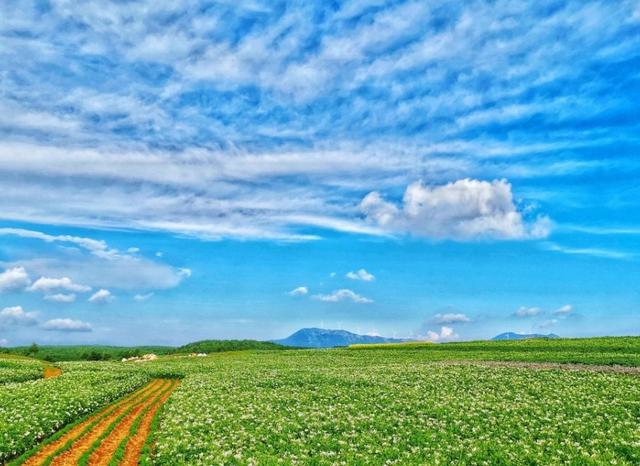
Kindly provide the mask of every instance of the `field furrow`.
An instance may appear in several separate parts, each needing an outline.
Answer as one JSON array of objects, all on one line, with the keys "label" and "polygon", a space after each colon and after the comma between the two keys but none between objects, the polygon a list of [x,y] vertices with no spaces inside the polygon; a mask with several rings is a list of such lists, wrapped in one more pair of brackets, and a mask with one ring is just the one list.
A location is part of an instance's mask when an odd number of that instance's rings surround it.
[{"label": "field furrow", "polygon": [[[63,458],[56,458],[84,443],[96,433],[102,431],[121,414],[160,389],[163,384],[163,380],[155,380],[141,388],[104,408],[75,426],[58,438],[45,444],[22,464],[28,466],[32,466],[46,464],[55,457],[55,464],[65,464],[57,462]],[[67,455],[75,458],[75,454]]]},{"label": "field furrow", "polygon": [[175,380],[171,387],[141,416],[140,421],[136,431],[128,438],[125,449],[123,459],[119,464],[122,466],[131,466],[138,465],[143,448],[152,428],[154,419],[159,409],[167,400],[179,383],[179,380]]},{"label": "field furrow", "polygon": [[87,464],[94,466],[104,466],[108,465],[121,442],[127,438],[134,423],[155,405],[159,403],[166,394],[167,398],[175,382],[166,380],[161,389],[143,402],[137,405],[123,417],[117,423],[107,434],[105,437],[94,444],[95,448],[90,454]]},{"label": "field furrow", "polygon": [[95,444],[99,442],[106,432],[107,432],[120,422],[120,421],[128,412],[145,403],[152,397],[156,395],[164,387],[165,381],[158,381],[154,386],[152,390],[138,397],[134,397],[132,401],[118,408],[102,419],[92,428],[69,447],[58,455],[49,463],[51,466],[74,465],[78,464],[85,453],[89,452]]}]

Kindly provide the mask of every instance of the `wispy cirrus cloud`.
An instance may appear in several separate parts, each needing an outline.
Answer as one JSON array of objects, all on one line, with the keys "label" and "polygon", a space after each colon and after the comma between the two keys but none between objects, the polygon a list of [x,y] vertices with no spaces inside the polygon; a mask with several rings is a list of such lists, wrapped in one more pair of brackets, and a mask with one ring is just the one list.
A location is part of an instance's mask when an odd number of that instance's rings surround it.
[{"label": "wispy cirrus cloud", "polygon": [[[55,290],[64,290],[77,293],[88,292],[92,288],[110,287],[128,289],[149,289],[172,288],[191,276],[192,270],[182,267],[172,267],[164,263],[158,258],[151,259],[143,256],[137,252],[121,251],[108,245],[106,241],[94,238],[69,235],[51,235],[42,231],[14,228],[0,228],[0,235],[27,241],[39,241],[54,245],[59,244],[76,246],[79,251],[53,247],[49,252],[44,252],[38,257],[16,257],[9,261],[0,263],[6,270],[0,274],[0,290],[5,289],[39,291],[48,294]],[[30,276],[41,276],[32,285]]]},{"label": "wispy cirrus cloud", "polygon": [[[491,180],[508,176],[516,198],[521,184],[532,178],[564,177],[610,169],[624,174],[638,163],[620,151],[616,167],[606,160],[592,160],[591,151],[621,143],[638,144],[627,95],[637,87],[632,70],[640,48],[634,2],[573,1],[547,8],[533,1],[507,5],[478,2],[425,3],[416,1],[344,3],[334,8],[323,2],[308,2],[283,9],[272,3],[222,4],[214,8],[198,8],[199,4],[160,4],[146,0],[128,4],[88,2],[72,7],[63,3],[25,5],[3,2],[0,55],[4,79],[0,110],[0,176],[4,189],[2,219],[73,225],[160,230],[212,239],[233,238],[311,240],[320,236],[304,230],[325,229],[369,235],[390,233],[361,220],[356,204],[369,192],[394,193],[421,178],[430,187],[466,179]],[[520,237],[518,223],[500,223],[497,236]]]}]

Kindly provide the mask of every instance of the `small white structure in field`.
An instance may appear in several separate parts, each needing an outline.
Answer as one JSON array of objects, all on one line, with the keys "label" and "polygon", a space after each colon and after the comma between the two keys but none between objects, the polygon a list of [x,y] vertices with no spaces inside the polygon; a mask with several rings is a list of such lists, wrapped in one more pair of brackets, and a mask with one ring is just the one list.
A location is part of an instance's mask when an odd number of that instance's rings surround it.
[{"label": "small white structure in field", "polygon": [[154,360],[158,359],[158,356],[152,353],[150,353],[139,357],[137,356],[132,357],[128,358],[124,358],[123,357],[122,362],[145,362]]},{"label": "small white structure in field", "polygon": [[197,353],[197,355],[195,356],[200,357],[206,357],[207,355],[207,353]]}]

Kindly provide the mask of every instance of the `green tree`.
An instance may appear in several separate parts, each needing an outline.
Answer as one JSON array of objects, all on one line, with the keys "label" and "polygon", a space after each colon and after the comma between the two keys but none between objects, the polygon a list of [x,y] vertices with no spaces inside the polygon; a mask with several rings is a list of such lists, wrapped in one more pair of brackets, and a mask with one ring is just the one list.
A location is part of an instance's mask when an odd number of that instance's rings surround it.
[{"label": "green tree", "polygon": [[39,346],[34,342],[29,348],[28,353],[34,355],[38,353],[39,351]]}]

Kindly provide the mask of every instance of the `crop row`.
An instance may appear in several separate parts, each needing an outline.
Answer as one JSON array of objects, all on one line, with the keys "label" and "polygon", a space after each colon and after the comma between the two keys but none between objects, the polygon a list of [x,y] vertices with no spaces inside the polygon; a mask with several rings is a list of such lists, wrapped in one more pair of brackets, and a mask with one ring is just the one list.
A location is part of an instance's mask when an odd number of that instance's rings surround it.
[{"label": "crop row", "polygon": [[123,370],[115,364],[102,364],[99,369],[89,363],[65,367],[64,373],[58,377],[18,383],[7,383],[0,386],[0,463],[19,455],[33,447],[42,439],[50,435],[65,425],[75,421],[92,412],[101,406],[133,390],[147,381],[150,377],[142,371]]},{"label": "crop row", "polygon": [[244,355],[198,362],[167,403],[161,415],[153,462],[161,465],[236,464],[592,464],[640,464],[640,386],[637,376],[604,373],[438,364],[421,360],[418,355],[390,356],[380,352],[318,351]]},{"label": "crop row", "polygon": [[43,377],[43,364],[39,361],[23,358],[7,358],[0,355],[0,384],[12,382],[20,382],[37,379]]}]

